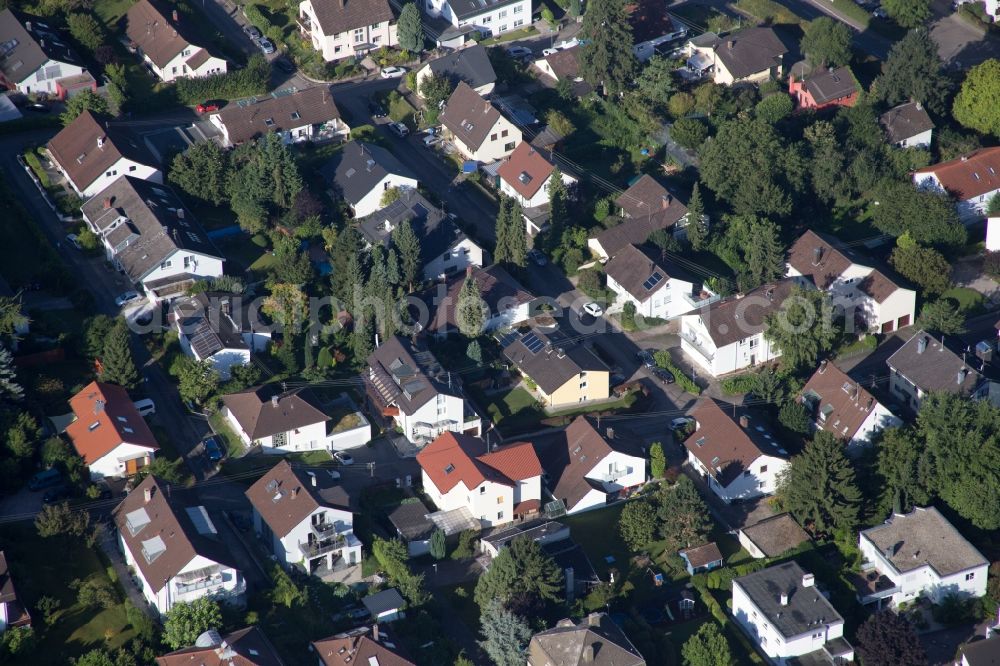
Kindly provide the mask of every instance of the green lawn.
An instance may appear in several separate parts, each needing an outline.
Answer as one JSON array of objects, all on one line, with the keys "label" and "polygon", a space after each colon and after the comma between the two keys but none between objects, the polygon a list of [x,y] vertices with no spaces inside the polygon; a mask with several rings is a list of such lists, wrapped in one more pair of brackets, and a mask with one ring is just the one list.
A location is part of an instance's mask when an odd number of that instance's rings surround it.
[{"label": "green lawn", "polygon": [[229,424],[220,411],[218,411],[209,416],[209,422],[214,432],[221,438],[228,457],[239,457],[243,455],[245,450],[242,440],[239,437],[232,429]]},{"label": "green lawn", "polygon": [[481,42],[484,46],[488,47],[494,45],[526,38],[536,34],[538,32],[532,25],[519,30],[507,32],[495,37],[492,37]]},{"label": "green lawn", "polygon": [[[238,270],[250,268],[259,262],[266,263],[274,260],[269,252],[253,243],[250,236],[241,233],[216,240],[216,245],[227,260],[233,264],[231,268]],[[264,259],[265,255],[269,259]]]},{"label": "green lawn", "polygon": [[32,620],[40,639],[34,651],[20,659],[7,662],[14,665],[61,664],[69,663],[69,659],[95,648],[118,649],[136,636],[136,630],[127,623],[124,602],[109,609],[85,608],[76,603],[76,594],[68,585],[75,579],[102,579],[108,581],[107,564],[95,549],[88,549],[80,542],[58,539],[40,539],[30,522],[0,526],[0,546],[11,565],[19,596],[31,609],[41,596],[54,597],[62,603],[53,627],[45,629],[40,616],[36,613]]},{"label": "green lawn", "polygon": [[497,426],[502,424],[508,427],[515,427],[539,422],[543,415],[540,405],[528,391],[520,387],[516,387],[506,393],[480,394],[480,404],[485,404],[487,413]]},{"label": "green lawn", "polygon": [[115,25],[126,13],[130,7],[134,4],[134,0],[96,0],[93,4],[93,9],[99,20],[111,29],[113,29]]},{"label": "green lawn", "polygon": [[968,316],[975,314],[982,309],[986,298],[979,292],[973,289],[965,287],[955,287],[944,292],[941,296],[954,302],[957,306],[960,312]]}]

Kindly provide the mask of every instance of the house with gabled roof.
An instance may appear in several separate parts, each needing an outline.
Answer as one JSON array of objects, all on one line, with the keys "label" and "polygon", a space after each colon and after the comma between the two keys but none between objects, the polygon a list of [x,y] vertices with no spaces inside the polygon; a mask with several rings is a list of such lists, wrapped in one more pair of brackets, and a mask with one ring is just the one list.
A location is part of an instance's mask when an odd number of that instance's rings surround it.
[{"label": "house with gabled roof", "polygon": [[382,342],[368,358],[368,369],[363,376],[367,399],[372,412],[378,415],[385,424],[395,424],[408,441],[419,446],[427,444],[444,432],[458,432],[477,437],[481,431],[481,418],[465,397],[459,375],[443,369],[436,357],[420,343],[396,335]]},{"label": "house with gabled roof", "polygon": [[481,96],[462,80],[447,101],[439,117],[444,129],[444,138],[452,143],[465,159],[485,163],[490,163],[510,155],[522,138],[521,130],[509,120],[490,102]]},{"label": "house with gabled roof", "polygon": [[86,110],[51,139],[47,145],[48,154],[57,168],[81,197],[88,198],[96,195],[123,175],[162,184],[163,178],[159,162],[140,137],[127,128],[94,115],[91,111]]},{"label": "house with gabled roof", "polygon": [[604,506],[611,502],[628,496],[647,481],[646,459],[637,442],[615,433],[610,426],[602,434],[586,416],[578,416],[551,445],[541,452],[547,490],[554,499],[563,503],[567,513],[572,514]]},{"label": "house with gabled roof", "polygon": [[631,0],[625,8],[632,34],[632,49],[636,59],[643,63],[649,60],[656,52],[656,47],[676,40],[683,39],[687,32],[685,28],[678,26],[676,28],[667,10],[667,5],[656,0]]},{"label": "house with gabled roof", "polygon": [[899,426],[903,422],[884,406],[866,389],[852,379],[831,362],[823,360],[817,370],[807,382],[800,393],[799,400],[807,409],[817,430],[825,430],[844,442],[849,451],[870,444],[875,435],[885,428]]},{"label": "house with gabled roof", "polygon": [[890,143],[898,148],[929,148],[932,140],[934,125],[921,102],[909,102],[894,107],[880,116],[880,123],[884,130]]},{"label": "house with gabled roof", "polygon": [[363,57],[371,51],[384,47],[398,46],[396,18],[388,0],[305,0],[299,3],[298,24],[301,36],[322,54],[323,59],[328,62],[357,57]]},{"label": "house with gabled roof", "polygon": [[[549,203],[549,188],[556,168],[548,151],[534,146],[530,143],[522,141],[503,162],[498,171],[500,192],[519,202],[523,208],[535,208]],[[560,170],[562,183],[568,188],[576,184],[577,179]]]},{"label": "house with gabled roof", "polygon": [[253,484],[245,493],[253,509],[254,531],[283,567],[294,567],[311,574],[333,574],[339,581],[355,574],[362,560],[362,543],[353,532],[353,516],[349,496],[340,483],[338,473],[325,469],[311,469],[295,466],[283,459]]},{"label": "house with gabled roof", "polygon": [[727,503],[774,494],[780,474],[787,468],[789,455],[769,430],[766,419],[751,413],[746,408],[722,404],[711,398],[702,398],[688,415],[695,421],[695,428],[685,441],[688,462],[702,477],[711,490]]},{"label": "house with gabled roof", "polygon": [[661,230],[669,231],[676,236],[682,236],[686,233],[684,229],[687,223],[687,207],[652,176],[644,174],[615,200],[616,212],[624,221],[601,232],[595,237],[588,240],[588,246],[595,255],[606,261],[628,245],[643,245],[654,231]]},{"label": "house with gabled roof", "polygon": [[355,664],[386,666],[417,666],[405,657],[401,648],[383,626],[376,623],[371,628],[365,627],[312,642],[311,649],[318,656],[320,666],[351,666]]},{"label": "house with gabled roof", "polygon": [[658,257],[656,252],[629,244],[616,253],[606,264],[605,271],[608,288],[616,294],[615,300],[608,308],[609,312],[621,311],[628,302],[636,307],[636,314],[646,317],[665,319],[672,319],[714,300],[719,297],[696,278],[671,260]]},{"label": "house with gabled roof", "polygon": [[258,626],[249,626],[221,636],[217,630],[210,630],[200,635],[193,646],[180,649],[163,655],[156,658],[156,666],[284,666],[284,662],[264,632]]},{"label": "house with gabled roof", "polygon": [[680,550],[678,554],[685,563],[685,568],[689,574],[693,576],[697,573],[709,571],[723,566],[724,559],[719,548],[715,542],[708,542],[697,546]]},{"label": "house with gabled roof", "polygon": [[525,442],[506,444],[492,450],[487,443],[473,436],[445,431],[416,455],[422,471],[423,490],[440,511],[448,511],[465,508],[487,528],[537,514],[541,509],[541,483],[542,467],[532,444]]},{"label": "house with gabled roof", "polygon": [[570,619],[562,619],[552,628],[538,633],[531,637],[526,655],[528,666],[579,666],[585,664],[613,666],[646,666],[646,661],[621,628],[606,613],[591,613],[578,624]]},{"label": "house with gabled roof", "polygon": [[912,411],[917,412],[923,399],[930,393],[940,391],[973,397],[989,396],[988,386],[993,382],[985,380],[982,374],[972,366],[973,357],[967,357],[962,348],[953,345],[943,337],[937,339],[921,329],[885,361],[890,371],[890,393]]},{"label": "house with gabled roof", "polygon": [[901,286],[889,270],[874,267],[871,261],[845,246],[834,237],[808,230],[789,248],[786,275],[830,294],[833,306],[844,311],[847,323],[865,331],[887,333],[912,325],[916,315],[916,291]]},{"label": "house with gabled roof", "polygon": [[442,337],[459,331],[458,308],[461,291],[466,279],[472,279],[478,287],[480,297],[486,308],[482,331],[486,333],[515,326],[528,320],[532,315],[532,305],[537,299],[500,265],[493,264],[479,269],[468,268],[466,274],[436,285],[423,295],[431,312],[431,318],[425,330],[435,336]]},{"label": "house with gabled roof", "polygon": [[535,385],[533,389],[540,401],[548,408],[557,409],[561,407],[578,406],[583,402],[609,399],[610,371],[606,364],[585,344],[556,329],[545,329],[536,325],[502,332],[498,336],[504,357]]},{"label": "house with gabled roof", "polygon": [[183,15],[177,9],[160,4],[159,0],[140,0],[130,7],[125,17],[125,31],[131,46],[156,75],[165,82],[187,77],[203,77],[227,72],[228,64],[225,59],[213,54],[203,46],[192,43],[192,31],[187,22],[195,20],[191,15]]},{"label": "house with gabled roof", "polygon": [[47,94],[63,99],[82,90],[97,91],[97,83],[86,69],[82,60],[69,45],[69,40],[44,19],[7,8],[0,12],[0,84],[9,89],[25,94]]},{"label": "house with gabled roof", "polygon": [[401,224],[408,224],[419,242],[421,269],[425,281],[446,279],[451,276],[464,273],[469,267],[482,267],[488,255],[480,245],[466,235],[444,211],[430,202],[415,189],[402,189],[399,197],[388,205],[358,221],[357,228],[370,248],[376,244],[388,247],[392,245],[392,234]]},{"label": "house with gabled roof", "polygon": [[721,37],[713,33],[706,33],[690,40],[687,45],[691,55],[688,61],[688,67],[700,71],[711,71],[715,84],[730,85],[742,82],[757,83],[782,77],[784,56],[789,50],[771,27],[750,27]]},{"label": "house with gabled roof", "polygon": [[390,152],[380,146],[358,141],[352,141],[344,145],[321,170],[324,177],[350,207],[355,218],[363,218],[383,208],[382,200],[386,192],[392,189],[405,190],[415,190],[419,184],[417,176]]},{"label": "house with gabled roof", "polygon": [[861,90],[860,85],[849,67],[814,68],[805,61],[801,61],[792,66],[789,75],[788,91],[796,103],[796,108],[800,110],[807,109],[818,110],[836,107],[852,107],[857,103]]},{"label": "house with gabled roof", "polygon": [[474,44],[463,48],[457,49],[424,64],[416,73],[417,81],[415,92],[422,98],[421,87],[424,81],[431,76],[442,77],[455,84],[459,81],[464,81],[480,95],[488,95],[494,90],[497,77],[489,58],[485,47],[479,44]]},{"label": "house with gabled roof", "polygon": [[149,475],[111,512],[126,565],[133,571],[139,590],[153,609],[161,615],[168,613],[177,603],[194,601],[204,597],[239,605],[245,601],[245,580],[220,537],[213,518],[205,506],[189,503],[185,490],[160,481],[153,475]]},{"label": "house with gabled roof", "polygon": [[30,615],[22,600],[19,599],[4,551],[0,550],[0,635],[8,628],[25,627],[30,627],[31,623]]},{"label": "house with gabled roof", "polygon": [[172,302],[168,318],[178,332],[178,340],[183,352],[198,361],[208,361],[223,379],[229,379],[233,366],[250,364],[252,354],[265,351],[270,343],[272,326],[262,318],[257,308],[253,307],[252,299],[228,292],[207,291],[191,296],[178,298]]},{"label": "house with gabled roof", "polygon": [[584,80],[580,71],[579,56],[583,47],[579,45],[575,45],[569,48],[559,49],[534,61],[531,65],[553,85],[565,80],[569,83],[573,94],[578,97],[583,97],[593,91],[593,87]]},{"label": "house with gabled roof", "polygon": [[967,223],[984,216],[992,200],[1000,191],[1000,147],[991,147],[977,150],[952,160],[929,166],[913,172],[913,181],[918,188],[949,194],[956,202],[956,208],[960,218]]},{"label": "house with gabled roof", "polygon": [[71,398],[69,402],[73,418],[66,428],[65,433],[88,468],[92,479],[131,476],[149,464],[159,451],[159,446],[151,430],[134,405],[126,390],[118,385],[94,381],[86,386]]},{"label": "house with gabled roof", "polygon": [[210,122],[221,132],[223,146],[230,147],[258,139],[270,133],[279,133],[284,143],[289,144],[310,141],[327,141],[349,136],[350,128],[344,120],[327,86],[316,86],[297,91],[294,87],[274,91],[267,95],[234,101],[209,117]]}]

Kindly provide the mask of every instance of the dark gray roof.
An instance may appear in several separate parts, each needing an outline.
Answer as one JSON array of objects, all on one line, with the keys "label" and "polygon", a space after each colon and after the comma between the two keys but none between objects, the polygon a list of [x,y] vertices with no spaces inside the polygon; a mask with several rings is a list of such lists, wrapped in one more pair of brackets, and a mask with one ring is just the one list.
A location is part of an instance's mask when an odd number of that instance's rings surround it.
[{"label": "dark gray roof", "polygon": [[129,277],[136,283],[176,251],[183,250],[218,258],[222,256],[177,195],[167,186],[127,176],[122,176],[82,206],[83,215],[93,224],[115,249],[115,257]]},{"label": "dark gray roof", "polygon": [[1000,636],[995,635],[985,640],[979,640],[964,646],[961,651],[964,656],[964,661],[960,663],[966,663],[970,666],[1000,666]]},{"label": "dark gray roof", "polygon": [[464,81],[473,88],[478,88],[496,82],[496,74],[489,60],[486,49],[480,43],[473,46],[452,52],[440,58],[430,61],[426,65],[434,75],[450,78],[454,83],[460,80]]},{"label": "dark gray roof", "polygon": [[202,293],[195,296],[177,299],[171,305],[171,314],[189,340],[192,347],[200,358],[204,359],[224,349],[248,349],[236,321],[223,311],[218,298],[226,298],[226,295]]},{"label": "dark gray roof", "polygon": [[439,117],[442,124],[452,132],[460,141],[473,150],[478,150],[502,116],[499,110],[464,82],[459,82],[446,104]]},{"label": "dark gray roof", "polygon": [[481,14],[492,12],[498,8],[512,4],[519,0],[449,0],[448,3],[457,17],[461,20]]},{"label": "dark gray roof", "polygon": [[545,332],[537,328],[526,328],[509,332],[502,337],[503,355],[535,382],[546,394],[550,394],[584,371],[609,371],[608,367],[587,347],[572,339],[559,330]]},{"label": "dark gray roof", "polygon": [[312,0],[312,5],[316,16],[324,35],[331,36],[351,30],[387,21],[394,21],[394,16],[388,0]]},{"label": "dark gray roof", "polygon": [[789,51],[773,29],[768,27],[752,27],[719,39],[714,48],[717,58],[722,61],[726,68],[735,79],[744,78],[781,64],[782,55]]},{"label": "dark gray roof", "polygon": [[989,564],[982,554],[948,521],[933,507],[915,507],[910,513],[893,515],[884,523],[861,532],[861,537],[872,543],[893,565],[901,574],[929,565],[943,578],[969,569]]},{"label": "dark gray roof", "polygon": [[[53,27],[42,19],[9,9],[4,9],[0,14],[0,69],[7,80],[18,84],[31,76],[43,65],[50,60],[84,67],[83,63],[68,45],[68,41]],[[54,72],[45,78],[62,78],[65,74]]]},{"label": "dark gray roof", "polygon": [[435,529],[435,524],[426,517],[432,512],[416,497],[413,501],[405,501],[396,507],[388,513],[388,518],[404,540],[413,541],[428,539]]},{"label": "dark gray roof", "polygon": [[896,143],[912,137],[934,128],[934,124],[921,103],[917,102],[910,102],[893,108],[880,116],[880,121],[892,143]]},{"label": "dark gray roof", "polygon": [[544,542],[561,541],[570,538],[570,528],[557,521],[538,521],[535,522],[497,528],[481,536],[481,540],[490,543],[495,549],[499,550],[516,538],[524,537],[536,541]]},{"label": "dark gray roof", "polygon": [[812,69],[803,61],[793,66],[793,73],[805,82],[805,86],[817,104],[824,104],[845,97],[858,92],[859,86],[850,68],[846,66],[835,68],[826,68]]},{"label": "dark gray roof", "polygon": [[[733,585],[741,588],[764,616],[764,620],[772,625],[787,639],[815,631],[817,627],[843,622],[842,616],[814,585],[803,586],[806,573],[794,560],[734,579]],[[783,594],[788,596],[786,605],[781,603]]]},{"label": "dark gray roof", "polygon": [[966,394],[973,392],[982,379],[982,375],[964,361],[962,356],[950,348],[947,339],[944,344],[921,329],[887,360],[887,365],[923,391],[943,391]]},{"label": "dark gray roof", "polygon": [[417,176],[386,149],[376,145],[355,141],[346,144],[322,169],[323,176],[330,180],[346,201],[353,205],[360,201],[389,174],[393,174],[417,180]]},{"label": "dark gray roof", "polygon": [[584,618],[578,625],[569,619],[561,620],[554,628],[535,634],[530,641],[527,658],[529,666],[576,666],[585,663],[595,666],[645,666],[645,660],[618,625],[605,613],[594,613]]},{"label": "dark gray roof", "polygon": [[432,353],[425,349],[415,346],[407,339],[400,336],[394,336],[385,341],[368,357],[369,371],[365,376],[370,395],[379,399],[386,406],[393,405],[410,415],[438,394],[461,396],[458,374],[445,372]]},{"label": "dark gray roof", "polygon": [[372,245],[378,244],[389,245],[391,238],[391,231],[407,220],[420,244],[421,263],[425,265],[467,238],[463,232],[447,217],[443,210],[435,206],[415,190],[406,189],[402,192],[400,197],[388,206],[359,220],[358,229],[364,238]]},{"label": "dark gray roof", "polygon": [[363,598],[362,602],[368,611],[374,616],[386,612],[403,608],[405,604],[404,600],[396,588],[388,588],[377,593]]},{"label": "dark gray roof", "polygon": [[280,385],[271,383],[223,396],[222,401],[249,437],[255,440],[314,424],[327,422],[330,418],[321,408],[314,394],[307,387],[283,391]]}]

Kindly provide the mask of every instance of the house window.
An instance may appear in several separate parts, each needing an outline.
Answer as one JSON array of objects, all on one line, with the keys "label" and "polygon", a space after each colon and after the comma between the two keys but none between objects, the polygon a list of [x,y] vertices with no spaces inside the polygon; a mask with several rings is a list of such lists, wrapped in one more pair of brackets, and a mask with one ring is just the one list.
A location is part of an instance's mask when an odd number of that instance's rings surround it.
[{"label": "house window", "polygon": [[371,24],[370,29],[372,30],[377,30],[380,24],[376,23],[377,24]]},{"label": "house window", "polygon": [[513,12],[515,14],[522,13],[524,8],[524,6],[522,5],[518,5],[514,7]]},{"label": "house window", "polygon": [[184,269],[188,269],[190,266],[191,261],[191,257],[187,256],[185,256],[183,260]]},{"label": "house window", "polygon": [[339,46],[335,46],[334,51],[334,53],[340,53],[342,48],[342,47],[338,45]]},{"label": "house window", "polygon": [[168,260],[161,263],[160,268],[163,269],[167,268],[171,266],[171,261]]},{"label": "house window", "polygon": [[499,18],[505,18],[507,15],[507,11],[505,10],[501,10],[498,15]]},{"label": "house window", "polygon": [[749,477],[751,474],[752,473],[751,470],[746,470],[743,472],[743,476],[745,477]]},{"label": "house window", "polygon": [[501,26],[500,25],[499,32],[504,32],[508,30],[508,26],[505,24]]},{"label": "house window", "polygon": [[497,513],[497,520],[502,520],[504,515],[503,511],[501,511]]},{"label": "house window", "polygon": [[175,66],[173,67],[172,68],[172,74],[176,74],[177,72],[177,67]]},{"label": "house window", "polygon": [[499,136],[495,133],[493,133],[492,135],[491,133],[490,140],[492,141],[496,141],[498,137]]},{"label": "house window", "polygon": [[765,483],[762,481],[758,483],[758,487],[759,489],[763,489],[765,487]]},{"label": "house window", "polygon": [[507,138],[506,137],[508,136],[509,132],[509,130],[505,130],[507,129],[501,131],[501,137]]},{"label": "house window", "polygon": [[502,504],[504,501],[504,496],[498,496],[497,499],[497,504]]},{"label": "house window", "polygon": [[762,465],[760,471],[761,474],[766,473],[768,468],[768,466],[766,465]]},{"label": "house window", "polygon": [[586,389],[588,384],[587,381],[582,381],[581,383],[580,381],[579,387],[582,391],[582,389]]},{"label": "house window", "polygon": [[129,172],[133,172],[137,170],[137,168],[135,165],[131,165],[129,168]]},{"label": "house window", "polygon": [[488,24],[492,22],[492,18],[491,16],[487,16],[483,18],[483,22],[484,24]]},{"label": "house window", "polygon": [[485,494],[486,490],[486,489],[485,485],[481,486],[480,487],[480,494]]},{"label": "house window", "polygon": [[272,436],[272,447],[277,448],[283,447],[287,445],[287,433],[281,432],[283,433],[277,433]]},{"label": "house window", "polygon": [[380,42],[381,35],[376,35],[371,38],[372,43],[376,44]]},{"label": "house window", "polygon": [[969,581],[973,580],[975,576],[975,572],[969,572],[965,577],[965,581]]},{"label": "house window", "polygon": [[757,338],[753,338],[748,341],[749,348],[754,349],[757,345]]},{"label": "house window", "polygon": [[504,145],[504,150],[507,151],[513,151],[515,147],[515,143],[514,142],[510,142]]},{"label": "house window", "polygon": [[522,19],[516,19],[513,24],[513,27],[518,27],[524,24],[524,20]]}]

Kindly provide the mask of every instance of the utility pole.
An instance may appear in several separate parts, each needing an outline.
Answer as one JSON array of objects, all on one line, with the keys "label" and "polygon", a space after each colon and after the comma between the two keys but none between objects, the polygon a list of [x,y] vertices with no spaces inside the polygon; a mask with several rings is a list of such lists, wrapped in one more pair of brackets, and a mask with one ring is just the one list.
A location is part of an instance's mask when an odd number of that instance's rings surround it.
[{"label": "utility pole", "polygon": [[369,462],[368,465],[370,472],[370,477],[374,479],[374,475],[375,463],[373,462]]}]

